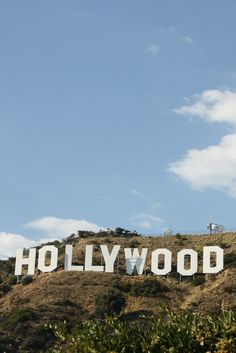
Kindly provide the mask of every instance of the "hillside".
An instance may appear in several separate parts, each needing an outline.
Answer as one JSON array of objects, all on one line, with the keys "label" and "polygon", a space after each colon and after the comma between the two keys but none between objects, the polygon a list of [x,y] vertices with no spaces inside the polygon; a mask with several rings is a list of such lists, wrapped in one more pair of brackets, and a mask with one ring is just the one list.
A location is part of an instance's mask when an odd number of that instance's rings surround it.
[{"label": "hillside", "polygon": [[[142,313],[146,315],[157,315],[165,306],[176,312],[189,311],[204,313],[214,313],[226,309],[236,310],[236,233],[225,233],[225,234],[193,236],[189,235],[166,237],[126,236],[96,236],[92,235],[84,238],[67,239],[66,243],[73,243],[74,264],[81,264],[84,254],[85,245],[94,244],[94,264],[101,264],[100,244],[121,245],[121,250],[119,258],[119,270],[114,273],[76,272],[63,270],[64,262],[65,242],[54,242],[59,249],[59,266],[57,270],[51,273],[37,273],[33,278],[33,282],[26,285],[20,284],[14,284],[14,259],[0,262],[0,274],[2,283],[0,285],[0,326],[2,334],[0,338],[0,353],[1,351],[1,343],[7,353],[8,345],[18,347],[19,351],[30,350],[32,343],[24,334],[30,330],[35,340],[39,335],[43,323],[53,322],[85,320],[100,317],[96,307],[96,299],[110,288],[115,288],[125,299],[125,304],[122,309],[122,315],[127,319],[137,319]],[[147,266],[150,266],[151,251],[160,248],[166,248],[172,251],[173,257],[172,271],[168,276],[138,275],[127,276],[125,272],[125,260],[123,255],[123,247],[136,247],[140,249],[146,247],[150,250],[147,256]],[[203,246],[217,245],[224,249],[224,270],[216,275],[205,275],[201,273]],[[176,253],[183,249],[195,249],[199,255],[199,272],[194,277],[180,277],[176,270]],[[46,335],[41,344],[46,346],[51,344],[51,337]]]}]

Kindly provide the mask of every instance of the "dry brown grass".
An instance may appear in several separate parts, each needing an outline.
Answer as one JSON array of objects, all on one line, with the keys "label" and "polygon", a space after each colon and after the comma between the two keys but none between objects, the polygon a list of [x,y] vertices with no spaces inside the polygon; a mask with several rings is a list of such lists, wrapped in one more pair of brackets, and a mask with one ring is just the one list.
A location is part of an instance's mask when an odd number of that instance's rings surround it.
[{"label": "dry brown grass", "polygon": [[[195,236],[185,235],[181,241],[173,237],[133,237],[128,239],[121,237],[112,238],[86,239],[79,240],[74,247],[74,261],[83,265],[85,244],[106,244],[110,246],[117,244],[122,245],[119,257],[120,269],[120,276],[115,274],[88,272],[65,272],[61,268],[50,274],[39,274],[35,276],[33,282],[27,286],[19,285],[13,286],[12,290],[0,299],[0,314],[5,315],[17,308],[31,308],[44,318],[59,317],[68,314],[72,317],[82,316],[94,311],[96,296],[106,288],[118,282],[125,285],[137,281],[145,281],[145,276],[125,276],[124,247],[128,247],[137,242],[139,248],[148,247],[149,251],[146,265],[150,265],[151,251],[160,248],[169,248],[173,254],[173,263],[176,264],[176,253],[184,248],[194,249],[199,252],[200,260],[203,246],[210,245],[218,245],[225,248],[225,254],[236,253],[236,233],[227,233],[222,235],[204,236]],[[235,289],[236,285],[236,265],[229,263],[220,274],[208,277],[205,284],[197,287],[193,286],[191,281],[185,280],[179,282],[178,278],[157,278],[161,282],[168,286],[170,290],[165,296],[156,298],[136,297],[126,293],[126,302],[125,313],[142,310],[150,310],[157,314],[163,304],[175,310],[191,310],[205,312],[211,312],[215,310],[230,308],[236,309]],[[100,263],[102,257],[99,250],[94,253],[96,263]],[[67,300],[74,304],[74,307],[62,305]],[[60,263],[64,262],[63,253],[60,257]]]}]

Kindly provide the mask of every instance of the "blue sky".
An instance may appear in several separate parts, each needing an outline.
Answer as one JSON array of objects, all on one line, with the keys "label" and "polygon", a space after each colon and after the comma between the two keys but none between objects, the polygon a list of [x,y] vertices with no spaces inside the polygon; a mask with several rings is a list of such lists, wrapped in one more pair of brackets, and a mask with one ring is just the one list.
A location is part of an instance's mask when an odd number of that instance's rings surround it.
[{"label": "blue sky", "polygon": [[235,229],[236,183],[236,43],[235,1],[177,1],[78,1],[53,0],[0,2],[0,157],[1,163],[0,186],[0,226],[1,256],[10,255],[18,245],[32,245],[36,241],[56,237],[61,238],[75,229],[94,229],[121,226],[147,234],[159,234],[171,225],[176,232],[205,231],[209,218],[224,225],[226,229]]}]

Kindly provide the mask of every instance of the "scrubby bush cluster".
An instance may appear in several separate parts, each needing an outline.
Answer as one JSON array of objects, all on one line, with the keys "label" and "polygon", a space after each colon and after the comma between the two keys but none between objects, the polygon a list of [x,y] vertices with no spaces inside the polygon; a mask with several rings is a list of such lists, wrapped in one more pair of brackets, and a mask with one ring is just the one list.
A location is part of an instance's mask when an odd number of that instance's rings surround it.
[{"label": "scrubby bush cluster", "polygon": [[95,237],[97,238],[110,236],[108,237],[128,237],[126,238],[140,236],[135,230],[133,231],[128,230],[120,227],[118,227],[114,229],[100,230],[100,231],[96,233],[92,231],[80,230],[76,233],[71,234],[70,236],[65,239],[65,240],[67,243],[77,238],[84,238]]},{"label": "scrubby bush cluster", "polygon": [[155,279],[147,279],[144,281],[139,281],[131,283],[129,293],[134,296],[153,297],[158,297],[161,293],[170,291],[169,290],[169,288],[154,278]]},{"label": "scrubby bush cluster", "polygon": [[31,283],[32,283],[33,279],[34,278],[30,275],[26,275],[22,277],[21,282],[22,285],[27,285]]},{"label": "scrubby bush cluster", "polygon": [[1,284],[0,285],[0,294],[5,294],[11,290],[11,286],[9,284],[3,283]]},{"label": "scrubby bush cluster", "polygon": [[195,277],[192,279],[192,284],[195,286],[199,286],[205,284],[206,280],[204,275],[199,275]]},{"label": "scrubby bush cluster", "polygon": [[121,291],[115,288],[110,287],[112,288],[109,288],[104,292],[100,294],[96,297],[95,304],[96,311],[100,316],[104,316],[106,314],[119,314],[124,306],[125,304],[125,298]]},{"label": "scrubby bush cluster", "polygon": [[[201,316],[197,314],[176,314],[168,312],[160,318],[155,318],[142,320],[142,323],[131,323],[125,322],[116,317],[106,317],[104,321],[88,321],[81,323],[71,331],[66,323],[60,327],[53,328],[57,341],[54,347],[48,350],[48,353],[60,353],[64,352],[73,353],[89,353],[94,352],[105,353],[109,352],[116,353],[202,353],[210,352],[219,353],[231,353],[236,352],[236,314],[231,311],[227,311],[216,317],[208,316]],[[48,327],[52,330],[52,325]]]},{"label": "scrubby bush cluster", "polygon": [[14,311],[13,311],[9,318],[6,320],[5,325],[4,325],[6,329],[11,330],[13,330],[17,325],[27,321],[34,320],[35,320],[36,315],[35,314],[32,310],[28,309],[19,309]]}]

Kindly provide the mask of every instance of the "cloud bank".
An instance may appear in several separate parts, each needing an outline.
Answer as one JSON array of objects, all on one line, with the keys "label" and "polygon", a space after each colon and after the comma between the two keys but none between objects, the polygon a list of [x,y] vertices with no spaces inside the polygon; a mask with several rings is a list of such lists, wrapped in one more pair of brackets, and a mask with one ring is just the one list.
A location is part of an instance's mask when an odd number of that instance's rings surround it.
[{"label": "cloud bank", "polygon": [[20,248],[27,248],[34,247],[43,243],[55,240],[61,240],[67,237],[71,234],[76,232],[79,230],[84,230],[98,232],[99,230],[104,228],[97,225],[84,220],[65,219],[53,217],[44,217],[36,220],[25,225],[26,228],[38,230],[40,233],[40,237],[37,239],[32,239],[28,237],[23,235],[5,232],[0,232],[0,259],[6,259],[9,257],[16,255],[16,250]]},{"label": "cloud bank", "polygon": [[[202,149],[192,149],[188,150],[184,157],[178,161],[169,164],[168,170],[189,184],[192,189],[203,190],[208,188],[220,190],[225,192],[236,199],[236,133],[232,133],[224,136],[218,144]],[[216,90],[208,90],[199,95],[196,95],[193,104],[176,109],[175,112],[181,115],[194,116],[202,119],[210,123],[227,123],[236,128],[236,93],[228,90],[224,91]]]},{"label": "cloud bank", "polygon": [[173,110],[177,113],[181,115],[194,116],[202,119],[208,122],[213,123],[228,123],[236,126],[236,93],[228,90],[223,91],[217,90],[207,90],[200,94],[194,96],[195,100],[192,105],[186,106]]},{"label": "cloud bank", "polygon": [[4,232],[0,232],[0,245],[1,243],[0,252],[0,258],[3,259],[7,259],[8,257],[15,256],[16,252],[17,249],[22,248],[29,248],[37,245],[37,242],[33,240],[18,234]]},{"label": "cloud bank", "polygon": [[192,149],[187,152],[183,159],[180,160],[169,165],[169,171],[175,174],[189,184],[192,188],[200,190],[208,188],[212,188],[227,192],[227,193],[236,198],[236,132],[235,134],[227,135],[223,137],[219,145],[211,146],[201,150]]},{"label": "cloud bank", "polygon": [[97,225],[89,222],[85,220],[65,219],[53,217],[44,217],[31,222],[26,224],[25,227],[37,230],[41,232],[45,236],[48,238],[60,240],[79,230],[83,230],[97,232],[104,228]]}]

